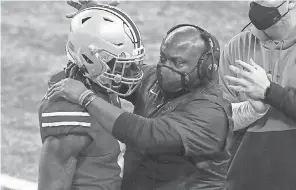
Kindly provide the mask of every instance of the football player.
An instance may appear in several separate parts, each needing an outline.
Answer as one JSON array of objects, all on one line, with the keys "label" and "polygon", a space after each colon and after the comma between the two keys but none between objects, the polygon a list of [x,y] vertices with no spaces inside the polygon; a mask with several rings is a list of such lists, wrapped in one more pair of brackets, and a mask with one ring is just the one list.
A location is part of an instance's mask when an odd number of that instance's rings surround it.
[{"label": "football player", "polygon": [[[42,148],[39,166],[38,190],[78,189],[91,190],[105,189],[112,190],[120,189],[121,184],[123,161],[124,145],[117,140],[111,135],[103,130],[94,130],[94,125],[99,125],[87,111],[84,107],[70,102],[62,98],[52,101],[43,100],[39,112],[40,130],[42,142]],[[96,5],[96,7],[89,7],[78,12],[72,19],[66,50],[69,61],[65,70],[51,77],[49,85],[54,84],[63,79],[67,78],[73,78],[82,82],[99,96],[115,105],[120,106],[118,95],[123,97],[131,94],[137,87],[140,83],[143,76],[142,70],[140,69],[145,53],[140,34],[134,22],[125,13],[118,9],[107,5]],[[81,99],[83,99],[90,94],[85,93]],[[88,133],[78,133],[87,129]],[[84,106],[88,102],[82,102]]]}]

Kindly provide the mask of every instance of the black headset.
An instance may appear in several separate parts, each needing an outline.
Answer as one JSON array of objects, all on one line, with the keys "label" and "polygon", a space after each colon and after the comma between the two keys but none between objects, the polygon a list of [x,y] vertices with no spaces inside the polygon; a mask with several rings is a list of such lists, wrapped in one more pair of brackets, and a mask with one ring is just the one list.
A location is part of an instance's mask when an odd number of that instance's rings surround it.
[{"label": "black headset", "polygon": [[[199,59],[197,63],[197,73],[200,80],[211,80],[215,71],[217,71],[219,65],[220,55],[220,48],[218,40],[203,28],[192,24],[180,24],[171,28],[167,33],[166,38],[170,33],[178,28],[186,26],[190,26],[195,28],[202,33],[201,34],[203,41],[204,39],[209,46],[211,48],[203,54]],[[187,73],[184,74],[187,75]]]}]

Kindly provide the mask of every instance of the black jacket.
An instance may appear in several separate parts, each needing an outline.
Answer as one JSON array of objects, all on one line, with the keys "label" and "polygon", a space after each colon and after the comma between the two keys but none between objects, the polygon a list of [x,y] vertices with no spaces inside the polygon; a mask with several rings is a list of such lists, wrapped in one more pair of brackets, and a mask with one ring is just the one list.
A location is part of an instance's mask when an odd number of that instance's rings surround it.
[{"label": "black jacket", "polygon": [[282,112],[291,119],[295,121],[296,121],[296,89],[292,87],[283,87],[273,82],[272,81],[270,88],[270,90],[265,99],[265,103],[266,103]]},{"label": "black jacket", "polygon": [[119,116],[116,121],[113,130],[113,135],[127,146],[125,157],[124,171],[122,187],[123,190],[149,190],[153,189],[164,190],[177,190],[202,189],[221,190],[226,188],[226,176],[231,156],[229,150],[232,143],[232,137],[233,125],[231,117],[231,108],[230,103],[222,99],[221,91],[219,91],[218,84],[204,90],[199,89],[162,103],[158,101],[161,97],[157,90],[155,66],[148,66],[144,70],[144,77],[140,86],[130,100],[135,105],[134,114],[128,113],[124,113]]}]

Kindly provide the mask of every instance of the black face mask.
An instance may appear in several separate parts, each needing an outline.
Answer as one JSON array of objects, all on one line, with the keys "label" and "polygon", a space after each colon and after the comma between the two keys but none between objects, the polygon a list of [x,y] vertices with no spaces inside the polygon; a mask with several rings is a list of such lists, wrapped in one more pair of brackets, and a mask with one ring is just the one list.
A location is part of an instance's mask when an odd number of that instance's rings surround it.
[{"label": "black face mask", "polygon": [[288,10],[284,15],[281,15],[278,9],[281,6],[286,2],[284,1],[283,3],[276,7],[266,7],[259,4],[255,2],[251,2],[250,4],[249,15],[250,20],[255,27],[259,30],[266,30],[277,22],[289,12]]},{"label": "black face mask", "polygon": [[[157,67],[157,82],[160,88],[162,93],[161,93],[165,100],[168,99],[172,99],[180,96],[188,92],[187,87],[188,87],[189,77],[186,73],[181,72],[170,67],[162,64],[158,64]],[[162,72],[163,69],[169,69],[165,72],[168,72],[170,70],[179,74],[180,76],[180,78],[164,78]]]},{"label": "black face mask", "polygon": [[[157,79],[161,89],[164,91],[176,92],[180,90],[179,88],[182,88],[185,83],[186,79],[186,73],[181,72],[170,67],[166,65],[160,64],[158,64],[157,67]],[[162,69],[167,69],[177,73],[180,75],[180,80],[176,79],[173,80],[167,79],[164,80],[162,74]]]},{"label": "black face mask", "polygon": [[[158,64],[157,67],[157,78],[161,88],[164,89],[164,86],[161,86],[165,83],[171,87],[174,87],[173,82],[172,85],[169,85],[169,81],[163,81],[163,78],[161,73],[161,69],[165,68],[170,70],[180,75],[180,80],[178,82],[180,82],[181,86],[181,87],[184,91],[184,89],[192,88],[192,86],[191,86],[194,81],[193,80],[195,74],[193,73],[197,73],[196,68],[197,70],[197,66],[195,67],[189,72],[188,73],[179,71],[169,66],[162,64]],[[178,81],[174,81],[176,82]]]}]

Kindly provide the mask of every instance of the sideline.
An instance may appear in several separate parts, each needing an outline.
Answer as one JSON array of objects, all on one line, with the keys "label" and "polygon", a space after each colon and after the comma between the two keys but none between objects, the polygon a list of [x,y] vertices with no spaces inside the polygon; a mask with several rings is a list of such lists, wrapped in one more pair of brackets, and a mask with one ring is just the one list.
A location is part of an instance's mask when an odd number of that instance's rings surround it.
[{"label": "sideline", "polygon": [[0,177],[0,186],[3,187],[15,190],[37,190],[37,184],[33,182],[27,181],[25,180],[12,177],[5,174],[1,174]]}]

